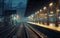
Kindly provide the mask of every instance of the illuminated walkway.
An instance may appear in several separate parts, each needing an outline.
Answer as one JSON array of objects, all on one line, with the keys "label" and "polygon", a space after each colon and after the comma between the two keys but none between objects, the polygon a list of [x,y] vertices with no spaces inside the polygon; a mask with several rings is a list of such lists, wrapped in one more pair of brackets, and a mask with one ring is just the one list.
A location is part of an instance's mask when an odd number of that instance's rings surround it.
[{"label": "illuminated walkway", "polygon": [[54,24],[46,25],[41,24],[32,22],[27,22],[33,24],[46,28],[58,31],[60,31],[60,24],[59,27],[55,27],[55,25]]}]

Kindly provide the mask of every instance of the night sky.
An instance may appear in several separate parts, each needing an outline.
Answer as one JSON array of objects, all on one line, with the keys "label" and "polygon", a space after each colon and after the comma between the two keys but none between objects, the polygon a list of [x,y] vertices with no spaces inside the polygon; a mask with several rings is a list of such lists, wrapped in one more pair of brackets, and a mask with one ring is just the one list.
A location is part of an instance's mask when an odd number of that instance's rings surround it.
[{"label": "night sky", "polygon": [[[49,4],[50,2],[53,1],[53,2],[57,2],[57,0],[4,0],[5,3],[6,3],[6,7],[4,7],[8,9],[9,7],[7,7],[7,6],[11,6],[12,8],[9,9],[14,9],[14,10],[17,10],[17,12],[20,16],[28,16],[37,11],[42,7]],[[9,4],[10,2],[11,4]],[[10,1],[11,1],[11,2]]]},{"label": "night sky", "polygon": [[57,2],[57,0],[28,0],[27,8],[26,9],[25,16],[28,16],[37,11],[44,6],[48,5],[51,1],[53,2]]},{"label": "night sky", "polygon": [[[5,4],[6,3],[5,7],[6,9],[10,8],[10,9],[17,10],[17,12],[20,16],[24,16],[25,11],[27,2],[27,0],[4,0]],[[8,8],[8,6],[9,6],[9,7]],[[11,8],[11,7],[12,7],[13,8]]]}]

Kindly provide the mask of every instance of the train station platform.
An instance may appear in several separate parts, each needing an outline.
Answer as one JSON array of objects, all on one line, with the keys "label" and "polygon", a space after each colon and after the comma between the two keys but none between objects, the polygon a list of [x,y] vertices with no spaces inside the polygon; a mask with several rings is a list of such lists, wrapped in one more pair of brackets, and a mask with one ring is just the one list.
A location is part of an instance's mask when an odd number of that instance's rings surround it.
[{"label": "train station platform", "polygon": [[56,24],[50,24],[48,25],[44,24],[40,23],[42,24],[31,22],[26,22],[28,23],[40,26],[46,28],[58,31],[60,32],[60,24],[57,28],[55,25]]}]

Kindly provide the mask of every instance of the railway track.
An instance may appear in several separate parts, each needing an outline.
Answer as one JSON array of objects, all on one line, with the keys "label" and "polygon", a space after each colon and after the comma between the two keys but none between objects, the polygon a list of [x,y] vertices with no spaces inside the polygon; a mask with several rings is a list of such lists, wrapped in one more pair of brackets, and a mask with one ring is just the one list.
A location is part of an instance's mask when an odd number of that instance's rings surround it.
[{"label": "railway track", "polygon": [[[5,37],[0,37],[1,38],[47,38],[44,34],[39,31],[28,24],[26,23],[22,23],[16,27],[13,26],[8,28],[9,29],[6,29],[0,32],[1,36],[2,35]],[[4,34],[2,34],[2,33],[3,33]],[[5,34],[6,34],[6,35],[5,36]]]},{"label": "railway track", "polygon": [[[32,27],[28,24],[25,23],[19,27],[21,28],[19,29],[17,38],[47,38],[45,35],[34,28]],[[20,32],[19,33],[19,31],[20,31]]]}]

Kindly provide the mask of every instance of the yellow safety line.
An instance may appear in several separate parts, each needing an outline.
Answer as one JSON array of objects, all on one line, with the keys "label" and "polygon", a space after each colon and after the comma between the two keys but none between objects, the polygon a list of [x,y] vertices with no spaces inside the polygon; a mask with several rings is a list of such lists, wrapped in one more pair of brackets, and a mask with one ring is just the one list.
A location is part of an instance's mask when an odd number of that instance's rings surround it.
[{"label": "yellow safety line", "polygon": [[32,22],[26,22],[29,23],[34,24],[42,27],[54,30],[59,31],[60,31],[60,24],[59,27],[55,27],[55,25],[54,24],[46,25],[41,24]]}]

